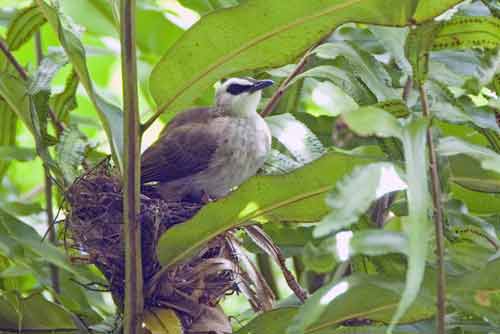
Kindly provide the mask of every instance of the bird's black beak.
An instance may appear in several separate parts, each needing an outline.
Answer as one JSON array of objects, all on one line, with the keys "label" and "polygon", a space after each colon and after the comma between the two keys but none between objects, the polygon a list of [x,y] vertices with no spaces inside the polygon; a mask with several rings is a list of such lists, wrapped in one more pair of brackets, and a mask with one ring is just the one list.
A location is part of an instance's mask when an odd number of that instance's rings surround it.
[{"label": "bird's black beak", "polygon": [[274,81],[270,80],[258,80],[260,81],[256,81],[249,90],[250,94],[251,93],[261,90],[270,86],[274,84]]}]

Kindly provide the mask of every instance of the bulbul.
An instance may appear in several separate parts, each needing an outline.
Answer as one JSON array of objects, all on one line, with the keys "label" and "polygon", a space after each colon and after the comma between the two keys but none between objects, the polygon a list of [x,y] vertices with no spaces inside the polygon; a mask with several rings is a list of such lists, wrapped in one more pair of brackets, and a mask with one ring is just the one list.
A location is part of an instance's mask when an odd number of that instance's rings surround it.
[{"label": "bulbul", "polygon": [[141,183],[156,183],[158,191],[163,199],[169,201],[191,200],[198,201],[221,198],[252,176],[263,166],[271,147],[271,134],[266,122],[257,112],[257,107],[261,99],[261,90],[273,84],[272,80],[258,80],[248,78],[231,78],[221,82],[216,91],[214,107],[191,109],[180,113],[173,118],[156,142],[142,154]]}]

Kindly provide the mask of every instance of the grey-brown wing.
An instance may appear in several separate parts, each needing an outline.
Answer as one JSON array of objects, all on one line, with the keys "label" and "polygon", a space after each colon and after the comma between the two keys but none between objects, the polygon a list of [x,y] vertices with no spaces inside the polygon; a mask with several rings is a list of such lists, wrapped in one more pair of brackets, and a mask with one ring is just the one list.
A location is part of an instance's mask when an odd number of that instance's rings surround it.
[{"label": "grey-brown wing", "polygon": [[211,128],[211,122],[199,123],[186,124],[168,129],[166,133],[154,144],[143,153],[141,165],[141,183],[154,182],[166,182],[192,175],[197,173],[207,168],[218,145],[217,129]]}]

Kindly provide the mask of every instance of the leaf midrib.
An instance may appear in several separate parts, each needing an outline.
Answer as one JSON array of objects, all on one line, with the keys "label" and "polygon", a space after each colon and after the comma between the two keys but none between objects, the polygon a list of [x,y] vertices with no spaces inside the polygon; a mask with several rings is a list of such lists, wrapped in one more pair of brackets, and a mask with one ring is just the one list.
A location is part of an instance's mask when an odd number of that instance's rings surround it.
[{"label": "leaf midrib", "polygon": [[188,82],[180,89],[167,101],[158,108],[157,113],[163,112],[166,109],[180,96],[190,87],[221,65],[236,57],[248,49],[258,44],[263,41],[271,38],[284,31],[290,30],[306,22],[329,14],[334,11],[343,9],[364,0],[353,0],[340,5],[336,5],[316,14],[304,17],[281,27],[275,29],[257,38],[251,40],[239,48],[228,54],[210,66],[204,71]]},{"label": "leaf midrib", "polygon": [[170,260],[166,266],[172,266],[190,254],[191,252],[199,247],[207,241],[212,239],[226,230],[232,228],[239,226],[252,219],[263,215],[269,212],[288,205],[319,195],[328,191],[333,188],[333,184],[328,186],[325,186],[310,192],[297,195],[276,203],[272,204],[267,207],[257,210],[243,217],[239,218],[232,224],[226,224],[221,228],[216,229],[206,237],[199,240]]}]

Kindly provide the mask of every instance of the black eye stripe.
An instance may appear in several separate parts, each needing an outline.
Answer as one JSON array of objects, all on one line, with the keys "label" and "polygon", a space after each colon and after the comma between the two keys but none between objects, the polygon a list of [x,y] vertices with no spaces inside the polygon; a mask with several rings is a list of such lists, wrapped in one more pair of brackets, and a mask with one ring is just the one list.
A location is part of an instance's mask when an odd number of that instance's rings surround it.
[{"label": "black eye stripe", "polygon": [[231,84],[230,84],[227,89],[227,92],[233,95],[238,95],[244,92],[249,90],[252,86],[252,85]]}]

